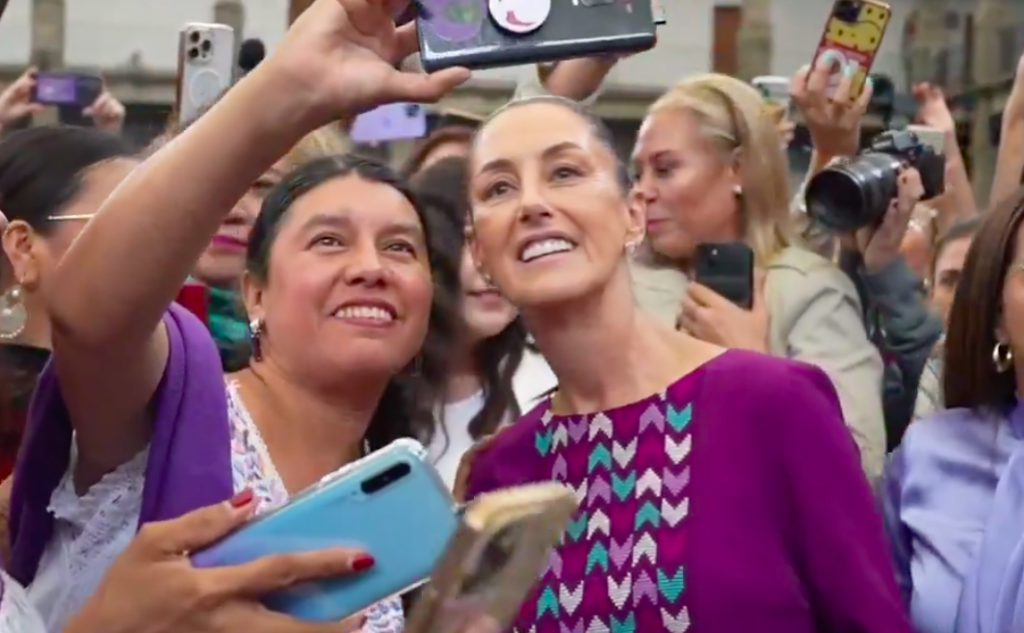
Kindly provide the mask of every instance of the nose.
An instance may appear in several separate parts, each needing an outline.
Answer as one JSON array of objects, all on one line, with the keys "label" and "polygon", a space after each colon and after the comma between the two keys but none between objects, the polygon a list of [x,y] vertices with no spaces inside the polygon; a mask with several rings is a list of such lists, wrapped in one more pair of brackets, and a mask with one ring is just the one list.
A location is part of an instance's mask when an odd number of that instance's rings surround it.
[{"label": "nose", "polygon": [[385,286],[390,272],[383,262],[375,245],[367,244],[350,249],[345,258],[343,274],[343,280],[349,285],[371,288]]},{"label": "nose", "polygon": [[653,178],[650,173],[645,171],[638,176],[634,181],[633,190],[643,201],[648,202],[653,201],[656,197],[657,190],[654,185]]},{"label": "nose", "polygon": [[547,201],[541,186],[537,183],[524,182],[520,204],[519,221],[526,224],[541,222],[552,217],[551,208]]}]

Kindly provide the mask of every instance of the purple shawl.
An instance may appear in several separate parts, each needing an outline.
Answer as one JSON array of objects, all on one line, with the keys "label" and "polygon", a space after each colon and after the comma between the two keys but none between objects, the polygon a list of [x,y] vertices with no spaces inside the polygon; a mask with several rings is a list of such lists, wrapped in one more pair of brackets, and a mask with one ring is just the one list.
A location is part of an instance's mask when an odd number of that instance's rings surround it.
[{"label": "purple shawl", "polygon": [[[173,303],[164,317],[169,343],[169,352],[166,369],[153,398],[153,430],[143,492],[140,524],[175,518],[195,509],[223,501],[233,494],[230,458],[230,433],[227,418],[227,405],[219,352],[205,327],[192,313]],[[47,510],[52,494],[69,467],[72,427],[51,360],[41,374],[30,406],[23,442],[16,465],[9,520],[11,551],[10,575],[25,586],[31,583],[53,528],[53,517]]]}]

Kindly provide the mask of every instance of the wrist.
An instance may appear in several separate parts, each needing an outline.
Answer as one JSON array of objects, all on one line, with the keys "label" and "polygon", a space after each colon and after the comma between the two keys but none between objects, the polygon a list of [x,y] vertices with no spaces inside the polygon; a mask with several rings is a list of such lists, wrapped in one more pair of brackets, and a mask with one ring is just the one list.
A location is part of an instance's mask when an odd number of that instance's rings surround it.
[{"label": "wrist", "polygon": [[269,133],[282,136],[289,141],[289,148],[309,133],[339,118],[345,118],[343,113],[337,112],[331,113],[322,105],[316,90],[291,77],[288,72],[277,67],[272,57],[241,80],[231,92],[239,92],[236,96],[247,117],[252,118],[254,123]]}]

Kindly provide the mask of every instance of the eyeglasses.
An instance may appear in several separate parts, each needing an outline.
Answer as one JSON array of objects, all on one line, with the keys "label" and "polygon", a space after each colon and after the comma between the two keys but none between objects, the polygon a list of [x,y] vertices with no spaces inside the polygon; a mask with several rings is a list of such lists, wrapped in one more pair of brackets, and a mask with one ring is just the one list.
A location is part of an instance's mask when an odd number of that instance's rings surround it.
[{"label": "eyeglasses", "polygon": [[97,214],[94,213],[90,214],[75,214],[61,215],[47,216],[47,221],[86,221],[92,219]]}]

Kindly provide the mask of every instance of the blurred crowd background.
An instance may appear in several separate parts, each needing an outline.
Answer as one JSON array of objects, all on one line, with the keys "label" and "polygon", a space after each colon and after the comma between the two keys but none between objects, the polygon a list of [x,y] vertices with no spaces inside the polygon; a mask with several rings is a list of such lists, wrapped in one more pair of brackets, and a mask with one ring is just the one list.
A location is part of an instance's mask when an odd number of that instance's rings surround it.
[{"label": "blurred crowd background", "polygon": [[[44,71],[63,69],[103,73],[112,92],[128,108],[124,133],[141,146],[163,131],[173,104],[177,26],[203,17],[234,27],[239,39],[259,38],[272,50],[293,18],[309,4],[307,0],[10,0],[0,30],[0,89],[16,78],[29,63]],[[913,112],[916,106],[908,91],[913,83],[926,82],[942,87],[958,120],[961,142],[979,200],[985,200],[992,177],[1001,114],[1024,42],[1024,3],[1020,0],[891,0],[894,15],[873,71],[891,80],[891,93],[880,89],[862,133],[868,138],[876,134],[890,117],[897,119]],[[680,77],[711,70],[747,79],[760,75],[790,75],[817,45],[823,17],[833,0],[662,0],[668,23],[660,29],[657,49],[624,61],[614,68],[595,107],[613,130],[622,152],[628,152],[646,107]],[[474,80],[433,110],[428,120],[433,126],[445,112],[485,115],[507,100],[524,68],[507,68],[474,73]],[[789,150],[794,181],[805,175],[810,151],[805,132],[800,126]],[[403,140],[363,149],[394,163],[404,160],[414,143]],[[53,112],[48,115],[79,124],[78,112]],[[35,123],[48,122],[36,116]]]}]

